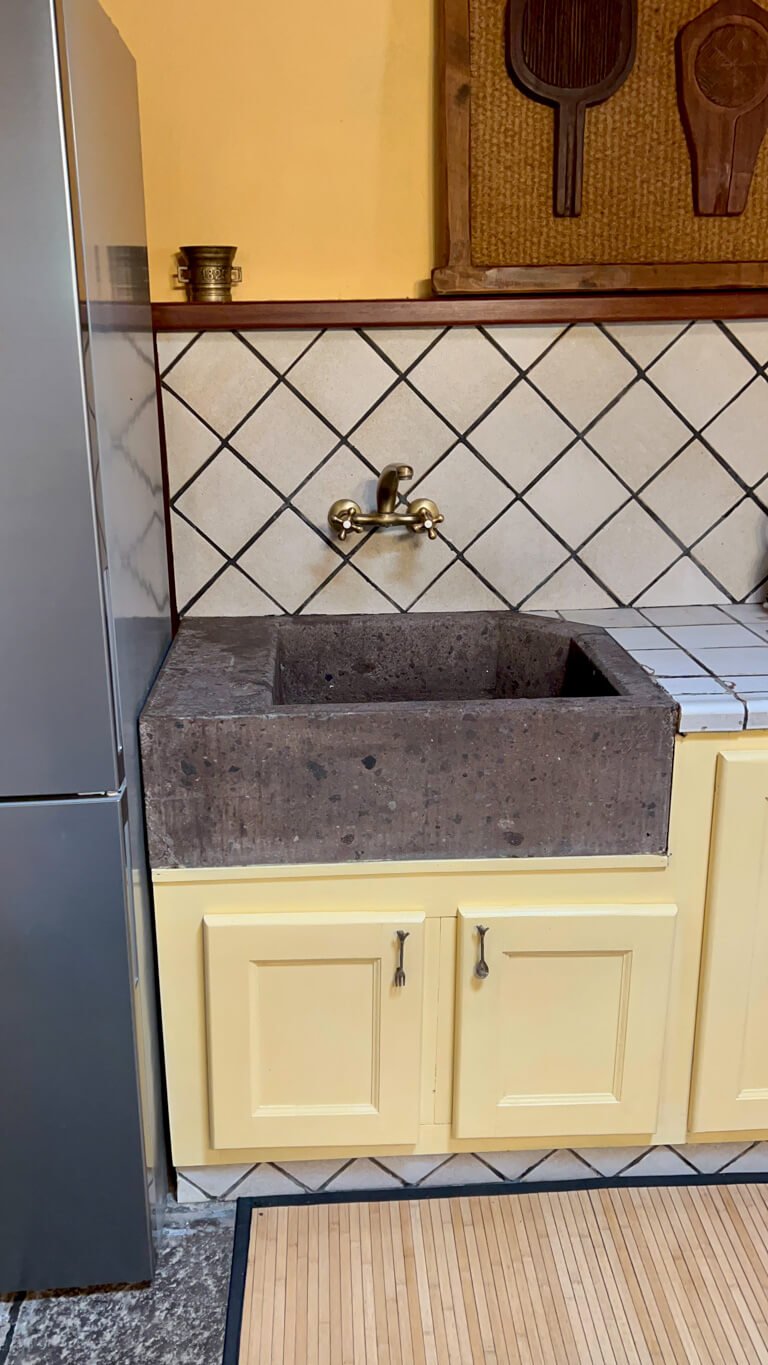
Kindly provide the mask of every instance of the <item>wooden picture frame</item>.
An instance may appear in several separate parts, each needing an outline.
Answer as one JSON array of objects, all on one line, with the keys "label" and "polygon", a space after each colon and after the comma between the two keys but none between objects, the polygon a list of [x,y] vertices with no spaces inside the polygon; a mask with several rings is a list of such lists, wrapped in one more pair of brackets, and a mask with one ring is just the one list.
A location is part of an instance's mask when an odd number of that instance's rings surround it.
[{"label": "wooden picture frame", "polygon": [[554,265],[518,264],[476,265],[473,258],[471,183],[471,141],[472,85],[470,38],[470,0],[442,0],[442,22],[440,61],[442,72],[442,210],[445,226],[444,262],[433,273],[433,289],[438,295],[522,295],[711,291],[767,289],[768,285],[768,260],[575,264]]}]

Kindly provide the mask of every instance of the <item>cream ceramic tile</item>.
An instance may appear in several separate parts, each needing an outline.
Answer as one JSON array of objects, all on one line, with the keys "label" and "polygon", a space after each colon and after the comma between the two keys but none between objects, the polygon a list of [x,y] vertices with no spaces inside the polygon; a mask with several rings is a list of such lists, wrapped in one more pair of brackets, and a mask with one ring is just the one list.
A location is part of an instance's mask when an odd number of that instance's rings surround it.
[{"label": "cream ceramic tile", "polygon": [[744,628],[755,638],[763,642],[768,642],[768,620],[762,621],[755,620],[745,623]]},{"label": "cream ceramic tile", "polygon": [[483,328],[509,356],[521,370],[527,370],[557,339],[563,333],[564,327],[560,325],[526,325],[491,326]]},{"label": "cream ceramic tile", "polygon": [[642,649],[662,649],[672,647],[673,641],[659,629],[649,626],[643,627],[611,628],[610,633],[615,640],[625,648],[631,651]]},{"label": "cream ceramic tile", "polygon": [[284,385],[280,384],[257,409],[236,433],[230,444],[285,494],[290,494],[330,452],[338,442],[335,432]]},{"label": "cream ceramic tile", "polygon": [[657,675],[656,681],[677,699],[686,696],[694,696],[711,697],[722,696],[726,691],[724,685],[717,679],[709,675],[704,675],[700,677],[678,677],[674,678]]},{"label": "cream ceramic tile", "polygon": [[208,1198],[224,1198],[230,1190],[255,1168],[252,1163],[234,1165],[213,1165],[182,1168],[177,1173],[192,1181]]},{"label": "cream ceramic tile", "polygon": [[757,642],[753,632],[737,623],[721,623],[702,625],[690,624],[679,626],[666,626],[667,633],[674,641],[696,657],[701,649],[725,648],[742,646],[747,647],[754,646]]},{"label": "cream ceramic tile", "polygon": [[678,694],[676,698],[680,706],[680,714],[679,729],[680,733],[725,732],[739,731],[744,728],[745,716],[744,704],[731,695],[711,696]]},{"label": "cream ceramic tile", "polygon": [[705,606],[683,606],[673,607],[643,608],[643,615],[654,624],[664,628],[677,627],[727,624],[729,617],[723,608]]},{"label": "cream ceramic tile", "polygon": [[746,710],[747,716],[746,729],[768,729],[768,690],[764,693],[751,693],[746,695]]},{"label": "cream ceramic tile", "polygon": [[533,515],[518,501],[467,550],[466,558],[512,604],[520,603],[568,557],[567,551]]},{"label": "cream ceramic tile", "polygon": [[606,1178],[613,1178],[622,1170],[647,1152],[648,1148],[640,1147],[610,1147],[608,1148],[597,1148],[577,1149],[577,1154],[602,1176]]},{"label": "cream ceramic tile", "polygon": [[605,610],[575,610],[563,608],[563,614],[566,619],[582,624],[598,625],[608,629],[621,629],[642,628],[646,624],[642,614],[633,608],[613,607]]},{"label": "cream ceramic tile", "polygon": [[183,1205],[207,1203],[210,1197],[199,1189],[184,1176],[181,1172],[177,1172],[176,1181],[176,1202]]},{"label": "cream ceramic tile", "polygon": [[611,522],[594,537],[581,552],[581,558],[619,598],[629,602],[641,593],[679,554],[678,547],[641,507],[633,503],[618,512]]},{"label": "cream ceramic tile", "polygon": [[329,1180],[340,1172],[348,1163],[348,1159],[319,1159],[315,1160],[283,1161],[276,1163],[278,1169],[307,1189],[314,1192],[320,1190]]},{"label": "cream ceramic tile", "polygon": [[462,433],[481,416],[516,377],[517,371],[476,328],[452,328],[410,373],[410,382]]},{"label": "cream ceramic tile", "polygon": [[647,382],[640,380],[590,429],[589,442],[607,461],[611,467],[634,490],[642,486],[690,439],[690,431],[663,399],[658,396]]},{"label": "cream ceramic tile", "polygon": [[684,556],[668,570],[639,597],[638,603],[644,610],[649,607],[666,608],[681,604],[687,607],[691,603],[727,604],[728,598],[689,557]]},{"label": "cream ceramic tile", "polygon": [[735,675],[726,673],[722,677],[721,681],[738,695],[759,694],[768,691],[768,674],[764,675],[757,674],[749,675]]},{"label": "cream ceramic tile", "polygon": [[390,462],[409,463],[414,469],[416,478],[421,477],[431,465],[455,443],[455,434],[407,383],[400,383],[350,435],[349,443],[365,457],[379,471]]},{"label": "cream ceramic tile", "polygon": [[739,484],[705,448],[699,441],[693,441],[642,491],[642,501],[686,544],[691,544],[701,536],[742,498],[743,493]]},{"label": "cream ceramic tile", "polygon": [[530,375],[531,380],[577,428],[582,430],[593,421],[635,376],[635,369],[619,352],[602,332],[590,324],[583,324],[570,329],[534,367]]},{"label": "cream ceramic tile", "polygon": [[594,579],[575,560],[570,559],[524,601],[524,608],[531,611],[548,607],[566,610],[571,607],[578,608],[611,608],[614,602]]},{"label": "cream ceramic tile", "polygon": [[705,1143],[689,1144],[675,1148],[683,1157],[694,1165],[698,1171],[704,1174],[713,1174],[721,1171],[724,1167],[746,1151],[751,1144],[742,1142],[740,1143]]},{"label": "cream ceramic tile", "polygon": [[768,621],[768,612],[762,604],[743,603],[741,604],[727,604],[723,609],[727,616],[747,625],[754,624],[759,625]]},{"label": "cream ceramic tile", "polygon": [[522,1183],[551,1182],[578,1180],[590,1180],[598,1178],[596,1172],[572,1150],[563,1149],[553,1152],[540,1163],[525,1174],[522,1178]]},{"label": "cream ceramic tile", "polygon": [[421,1182],[423,1186],[433,1187],[498,1183],[499,1178],[494,1171],[475,1155],[469,1154],[459,1154],[453,1156],[429,1176]]},{"label": "cream ceramic tile", "polygon": [[401,1180],[410,1185],[416,1185],[422,1181],[446,1161],[445,1155],[408,1155],[406,1156],[387,1156],[379,1158],[379,1163]]},{"label": "cream ceramic tile", "polygon": [[695,1173],[692,1168],[674,1149],[664,1146],[660,1146],[652,1148],[636,1162],[628,1167],[623,1169],[620,1174],[625,1177],[650,1176],[691,1176]]},{"label": "cream ceramic tile", "polygon": [[757,1174],[768,1173],[768,1142],[758,1142],[743,1154],[727,1165],[725,1169],[730,1174]]},{"label": "cream ceramic tile", "polygon": [[456,556],[441,538],[431,542],[424,534],[418,535],[407,531],[379,532],[371,536],[355,553],[354,562],[374,584],[380,587],[402,608],[408,608]]},{"label": "cream ceramic tile", "polygon": [[505,1152],[483,1153],[482,1160],[490,1166],[494,1172],[507,1181],[519,1181],[528,1171],[537,1166],[550,1154],[549,1149],[533,1149],[535,1150]]},{"label": "cream ceramic tile", "polygon": [[184,610],[190,600],[225,563],[225,558],[206,541],[177,514],[172,513],[172,537],[176,594],[179,609]]},{"label": "cream ceramic tile", "polygon": [[636,362],[641,368],[645,368],[655,360],[680,334],[684,330],[685,324],[679,323],[643,323],[632,323],[611,324],[606,327],[607,331]]},{"label": "cream ceramic tile", "polygon": [[470,444],[482,454],[517,492],[527,487],[573,439],[573,432],[527,382],[522,381],[471,431]]},{"label": "cream ceramic tile", "polygon": [[230,1199],[267,1197],[272,1196],[296,1196],[302,1193],[301,1186],[291,1179],[275,1166],[268,1163],[263,1163],[257,1166],[229,1191],[225,1197]]},{"label": "cream ceramic tile", "polygon": [[700,677],[705,674],[705,669],[697,662],[691,659],[683,649],[674,649],[632,651],[633,657],[650,672],[668,678]]},{"label": "cream ceramic tile", "polygon": [[760,375],[705,429],[704,434],[708,441],[748,485],[754,486],[767,476],[768,468],[768,380]]},{"label": "cream ceramic tile", "polygon": [[353,564],[348,564],[332,577],[309,603],[306,610],[308,614],[386,614],[394,612],[396,608],[371,584],[356,570]]},{"label": "cream ceramic tile", "polygon": [[718,677],[730,677],[738,675],[765,675],[768,671],[768,645],[757,644],[751,648],[702,648],[696,650],[696,657],[710,671]]},{"label": "cream ceramic tile", "polygon": [[462,563],[457,561],[440,576],[414,604],[411,610],[417,612],[504,610],[507,604],[486,586],[477,576]]},{"label": "cream ceramic tile", "polygon": [[338,566],[341,557],[328,543],[312,530],[291,510],[287,508],[266,530],[243,555],[239,562],[256,583],[262,586],[276,599],[286,612],[295,612]]},{"label": "cream ceramic tile", "polygon": [[177,506],[192,523],[206,534],[227,555],[234,556],[281,506],[281,500],[264,481],[229,450],[223,449],[178,499]]},{"label": "cream ceramic tile", "polygon": [[582,442],[577,442],[557,462],[525,495],[525,502],[570,546],[575,549],[619,508],[629,498],[625,488]]},{"label": "cream ceramic tile", "polygon": [[697,560],[702,563],[734,598],[739,599],[747,596],[765,577],[768,570],[768,518],[763,510],[750,499],[746,499],[696,545],[694,553]]},{"label": "cream ceramic tile", "polygon": [[268,329],[270,330],[250,331],[244,334],[247,341],[263,358],[281,374],[286,373],[296,361],[307,349],[319,334],[317,330],[299,329]]},{"label": "cream ceramic tile", "polygon": [[402,327],[404,328],[367,328],[365,333],[374,343],[393,363],[401,372],[409,369],[440,334],[442,329],[436,328]]},{"label": "cream ceramic tile", "polygon": [[714,322],[699,322],[687,331],[648,371],[649,377],[681,413],[699,430],[747,383],[754,373],[754,369]]},{"label": "cream ceramic tile", "polygon": [[328,512],[333,502],[342,498],[350,498],[365,510],[376,509],[376,477],[371,471],[349,447],[343,445],[326,461],[292,499],[293,506],[297,507],[325,538],[332,542],[342,554],[348,554],[358,544],[359,538],[357,532],[351,535],[342,543],[328,525]]},{"label": "cream ceramic tile", "polygon": [[221,435],[226,437],[274,384],[275,377],[244,343],[231,332],[207,332],[202,334],[190,349],[174,366],[164,382]]},{"label": "cream ceramic tile", "polygon": [[460,443],[421,479],[417,479],[408,491],[408,497],[428,497],[435,501],[446,519],[440,533],[461,550],[480,533],[497,514],[514,500],[514,495],[510,488],[504,483],[464,445]]},{"label": "cream ceramic tile", "polygon": [[194,604],[189,612],[189,616],[258,616],[280,614],[280,609],[234,565],[224,570]]},{"label": "cream ceramic tile", "polygon": [[165,430],[170,495],[173,497],[220,445],[220,439],[168,391],[164,389],[162,399]]},{"label": "cream ceramic tile", "polygon": [[179,356],[199,334],[195,332],[170,332],[164,333],[160,332],[156,336],[159,372],[162,376]]},{"label": "cream ceramic tile", "polygon": [[332,1192],[349,1191],[349,1192],[382,1189],[402,1189],[402,1182],[389,1172],[372,1161],[364,1158],[358,1158],[349,1163],[338,1175],[332,1178],[326,1188]]},{"label": "cream ceramic tile", "polygon": [[733,334],[750,353],[757,362],[762,366],[768,363],[768,320],[762,319],[745,319],[726,322],[727,330]]},{"label": "cream ceramic tile", "polygon": [[354,331],[336,330],[325,332],[291,370],[290,382],[336,430],[345,434],[366,414],[396,380],[395,371]]}]

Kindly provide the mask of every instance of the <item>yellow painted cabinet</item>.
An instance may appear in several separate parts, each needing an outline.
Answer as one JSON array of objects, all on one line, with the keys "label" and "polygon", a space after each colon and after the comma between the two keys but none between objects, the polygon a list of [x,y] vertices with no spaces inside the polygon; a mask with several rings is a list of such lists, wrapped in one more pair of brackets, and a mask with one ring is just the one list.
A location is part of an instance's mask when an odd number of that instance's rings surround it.
[{"label": "yellow painted cabinet", "polygon": [[[203,920],[210,1122],[214,1148],[296,1147],[407,1144],[416,1141],[419,1120],[424,938],[424,915],[418,911],[358,913],[209,914]],[[404,946],[405,984],[395,984],[399,948],[398,929],[408,933]]]},{"label": "yellow painted cabinet", "polygon": [[[675,923],[675,905],[516,906],[508,909],[460,908],[453,1130],[455,1138],[549,1138],[577,1133],[619,1134],[653,1132],[656,1123]],[[487,976],[476,972],[480,955],[479,925],[486,927],[484,948]]]},{"label": "yellow painted cabinet", "polygon": [[719,756],[705,926],[704,958],[701,982],[690,1128],[693,1133],[768,1129],[768,753],[724,753]]}]

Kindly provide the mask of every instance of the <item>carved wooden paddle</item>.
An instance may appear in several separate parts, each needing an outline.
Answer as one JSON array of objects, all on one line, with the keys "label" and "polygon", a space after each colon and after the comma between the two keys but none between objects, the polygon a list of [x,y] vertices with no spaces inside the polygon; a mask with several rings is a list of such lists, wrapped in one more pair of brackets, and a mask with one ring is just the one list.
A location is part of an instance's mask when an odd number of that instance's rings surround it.
[{"label": "carved wooden paddle", "polygon": [[605,102],[620,88],[633,67],[636,52],[637,0],[509,0],[507,14],[507,58],[510,74],[521,89],[532,98],[553,105],[556,111],[554,180],[554,215],[576,217],[581,211],[586,108]]},{"label": "carved wooden paddle", "polygon": [[699,215],[740,215],[746,206],[758,153],[768,126],[768,12],[751,0],[721,0],[689,23],[678,34],[677,46],[679,99],[692,160],[695,210]]}]

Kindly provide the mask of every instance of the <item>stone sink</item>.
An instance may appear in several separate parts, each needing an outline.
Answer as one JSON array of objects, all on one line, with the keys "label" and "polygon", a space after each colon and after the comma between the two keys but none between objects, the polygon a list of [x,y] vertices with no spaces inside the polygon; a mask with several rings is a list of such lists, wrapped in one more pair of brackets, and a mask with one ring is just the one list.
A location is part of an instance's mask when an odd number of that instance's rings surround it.
[{"label": "stone sink", "polygon": [[150,852],[154,867],[193,867],[393,859],[526,857],[660,853],[666,850],[677,705],[604,630],[508,612],[335,617],[185,619],[142,715],[141,740]]}]

